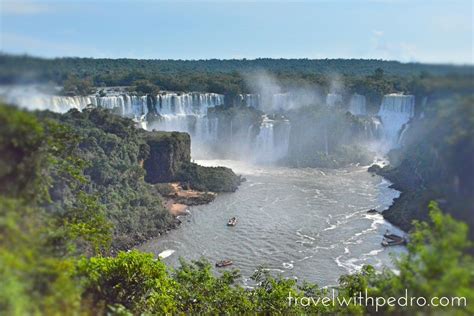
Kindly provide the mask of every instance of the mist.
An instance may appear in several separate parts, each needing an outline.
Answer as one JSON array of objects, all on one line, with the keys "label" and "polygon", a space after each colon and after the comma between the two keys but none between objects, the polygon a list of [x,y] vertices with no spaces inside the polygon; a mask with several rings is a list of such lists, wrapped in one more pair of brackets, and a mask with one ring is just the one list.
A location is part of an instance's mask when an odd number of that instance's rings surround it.
[{"label": "mist", "polygon": [[243,77],[248,88],[253,93],[260,95],[261,100],[260,109],[268,114],[288,111],[311,105],[320,105],[324,103],[325,96],[321,87],[317,85],[306,83],[296,85],[294,84],[283,83],[271,74],[263,70],[259,70],[251,73],[243,74]]},{"label": "mist", "polygon": [[250,94],[241,95],[239,106],[226,104],[226,95],[202,92],[180,92],[162,91],[155,95],[137,95],[124,90],[105,89],[105,96],[98,93],[85,96],[59,96],[60,87],[49,85],[26,85],[4,86],[0,92],[7,101],[31,110],[46,109],[62,113],[74,108],[80,110],[90,106],[107,108],[120,115],[134,119],[139,127],[151,130],[178,131],[190,133],[192,141],[192,154],[194,159],[212,159],[216,158],[235,159],[261,164],[341,166],[347,164],[368,164],[376,154],[384,155],[398,143],[403,128],[414,114],[414,98],[394,94],[385,98],[377,115],[367,115],[364,96],[351,94],[345,86],[342,77],[335,73],[328,77],[326,86],[308,83],[304,79],[293,82],[282,79],[264,70],[241,73]]}]

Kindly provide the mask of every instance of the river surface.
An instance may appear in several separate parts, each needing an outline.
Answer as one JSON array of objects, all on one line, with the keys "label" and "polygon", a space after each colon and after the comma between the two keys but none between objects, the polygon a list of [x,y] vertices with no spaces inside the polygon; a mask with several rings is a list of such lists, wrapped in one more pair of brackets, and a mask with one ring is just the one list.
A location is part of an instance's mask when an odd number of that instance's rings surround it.
[{"label": "river surface", "polygon": [[[393,232],[402,233],[377,214],[367,214],[367,210],[374,208],[378,210],[386,209],[400,193],[388,187],[390,183],[378,176],[371,176],[364,167],[353,167],[335,170],[317,169],[298,169],[250,165],[243,162],[224,160],[204,160],[197,163],[207,166],[224,165],[247,178],[235,193],[220,194],[211,204],[190,207],[190,215],[181,218],[184,222],[179,228],[140,246],[141,250],[164,256],[163,261],[170,266],[179,267],[179,257],[189,260],[205,257],[213,263],[223,259],[231,259],[234,263],[232,267],[241,270],[243,284],[251,284],[250,277],[258,266],[263,265],[276,274],[317,283],[321,286],[336,285],[340,275],[355,272],[365,264],[371,264],[379,268],[392,266],[391,254],[396,256],[405,249],[401,246],[386,248],[381,247],[382,235],[387,229]],[[226,226],[228,219],[234,216],[238,217],[238,224],[234,227]]]}]

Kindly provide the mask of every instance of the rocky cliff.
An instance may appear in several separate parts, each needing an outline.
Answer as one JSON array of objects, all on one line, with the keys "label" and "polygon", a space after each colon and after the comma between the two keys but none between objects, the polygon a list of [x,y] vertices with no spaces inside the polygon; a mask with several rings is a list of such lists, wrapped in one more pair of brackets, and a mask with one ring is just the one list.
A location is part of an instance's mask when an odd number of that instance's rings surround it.
[{"label": "rocky cliff", "polygon": [[149,147],[149,154],[147,158],[144,162],[144,167],[146,171],[145,181],[151,183],[170,182],[176,179],[176,175],[182,164],[190,162],[190,150],[191,142],[189,134],[176,132],[144,132],[144,138]]},{"label": "rocky cliff", "polygon": [[413,121],[406,133],[403,146],[390,152],[389,156],[391,165],[383,168],[372,166],[369,171],[374,172],[388,179],[393,183],[392,187],[402,192],[400,196],[389,209],[383,212],[384,218],[406,230],[411,229],[413,220],[419,220],[424,221],[428,219],[428,202],[435,199],[443,210],[457,219],[466,222],[470,227],[470,238],[474,240],[474,181],[472,176],[474,172],[474,144],[473,140],[474,132],[474,111],[472,98],[453,98],[432,105],[425,113],[425,117]]},{"label": "rocky cliff", "polygon": [[177,132],[149,132],[143,131],[143,136],[149,148],[149,153],[143,164],[146,171],[145,180],[151,184],[178,181],[187,187],[200,191],[227,192],[232,192],[236,190],[238,186],[242,181],[241,177],[236,175],[231,169],[224,167],[206,167],[200,166],[191,162],[190,154],[191,142],[189,134]]}]

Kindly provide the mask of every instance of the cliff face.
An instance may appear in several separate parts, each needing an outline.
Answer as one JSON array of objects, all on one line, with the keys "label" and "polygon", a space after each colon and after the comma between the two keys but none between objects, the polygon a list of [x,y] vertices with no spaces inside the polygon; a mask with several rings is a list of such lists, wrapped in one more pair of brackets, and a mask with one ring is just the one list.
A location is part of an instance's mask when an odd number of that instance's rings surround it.
[{"label": "cliff face", "polygon": [[150,149],[148,157],[144,162],[144,167],[146,171],[145,180],[150,183],[170,182],[176,179],[176,175],[182,164],[190,162],[190,150],[191,142],[189,134],[176,132],[147,132],[144,137]]},{"label": "cliff face", "polygon": [[426,221],[429,217],[427,204],[432,200],[437,201],[443,210],[457,219],[466,222],[470,227],[470,238],[474,240],[474,181],[472,176],[474,172],[474,124],[474,111],[472,106],[473,98],[447,100],[434,104],[423,119],[414,120],[405,134],[403,147],[389,153],[391,165],[383,168],[371,167],[368,171],[375,172],[391,181],[394,188],[402,192],[399,198],[394,200],[393,205],[387,210],[382,213],[386,219],[406,230],[411,229],[413,220]]},{"label": "cliff face", "polygon": [[[369,172],[373,172],[387,179],[393,183],[390,187],[401,192],[399,197],[394,200],[392,205],[386,210],[382,214],[385,219],[407,232],[412,228],[413,220],[425,221],[429,221],[429,215],[427,210],[427,206],[431,200],[437,200],[440,196],[425,187],[416,174],[408,161],[404,161],[403,165],[395,167],[391,166],[381,167],[374,165],[369,168]],[[445,206],[443,203],[440,203],[441,208]]]},{"label": "cliff face", "polygon": [[224,167],[204,167],[190,162],[190,150],[191,142],[189,134],[177,132],[143,132],[145,141],[149,147],[149,152],[148,156],[145,160],[143,166],[146,172],[145,181],[153,184],[158,183],[178,181],[187,187],[200,191],[225,192],[234,192],[243,180],[241,177],[236,175],[231,169]]}]

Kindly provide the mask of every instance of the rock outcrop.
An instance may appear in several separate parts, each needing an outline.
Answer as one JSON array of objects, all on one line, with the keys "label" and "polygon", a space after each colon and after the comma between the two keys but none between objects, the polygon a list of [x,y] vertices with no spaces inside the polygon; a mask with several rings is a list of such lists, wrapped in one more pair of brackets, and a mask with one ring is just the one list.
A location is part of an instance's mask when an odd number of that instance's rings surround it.
[{"label": "rock outcrop", "polygon": [[144,138],[149,148],[148,156],[144,161],[143,166],[146,172],[145,181],[152,184],[179,181],[188,188],[204,192],[208,191],[217,192],[231,192],[235,191],[243,180],[241,177],[236,175],[231,169],[224,167],[204,167],[191,162],[190,152],[191,144],[190,135],[186,133],[176,132],[144,132]]},{"label": "rock outcrop", "polygon": [[191,142],[189,134],[177,132],[146,132],[145,139],[150,149],[149,156],[144,162],[144,167],[146,171],[145,181],[151,183],[170,182],[176,179],[176,175],[182,164],[190,162],[190,150]]}]

